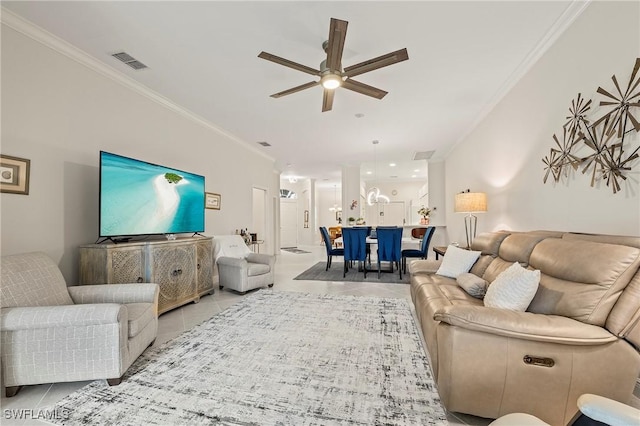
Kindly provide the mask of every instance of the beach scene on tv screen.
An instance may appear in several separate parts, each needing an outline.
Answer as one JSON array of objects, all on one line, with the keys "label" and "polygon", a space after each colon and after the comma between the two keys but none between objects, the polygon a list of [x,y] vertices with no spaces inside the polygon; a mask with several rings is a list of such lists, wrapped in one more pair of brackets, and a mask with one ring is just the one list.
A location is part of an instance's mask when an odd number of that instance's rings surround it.
[{"label": "beach scene on tv screen", "polygon": [[197,175],[108,153],[101,153],[100,236],[107,236],[195,232],[204,230],[204,176]]}]

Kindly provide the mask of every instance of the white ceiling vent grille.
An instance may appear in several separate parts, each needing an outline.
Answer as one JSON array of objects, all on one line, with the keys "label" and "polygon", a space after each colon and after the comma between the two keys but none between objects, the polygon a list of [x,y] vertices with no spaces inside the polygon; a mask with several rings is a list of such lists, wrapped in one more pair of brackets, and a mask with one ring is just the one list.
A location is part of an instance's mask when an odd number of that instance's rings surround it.
[{"label": "white ceiling vent grille", "polygon": [[431,158],[434,155],[435,151],[431,150],[432,151],[419,151],[414,153],[413,160],[427,160]]},{"label": "white ceiling vent grille", "polygon": [[260,141],[258,142],[256,142],[264,147],[269,147],[272,145],[265,141]]},{"label": "white ceiling vent grille", "polygon": [[147,66],[139,61],[128,54],[124,52],[120,52],[110,55],[112,56],[135,70],[139,70],[148,68]]}]

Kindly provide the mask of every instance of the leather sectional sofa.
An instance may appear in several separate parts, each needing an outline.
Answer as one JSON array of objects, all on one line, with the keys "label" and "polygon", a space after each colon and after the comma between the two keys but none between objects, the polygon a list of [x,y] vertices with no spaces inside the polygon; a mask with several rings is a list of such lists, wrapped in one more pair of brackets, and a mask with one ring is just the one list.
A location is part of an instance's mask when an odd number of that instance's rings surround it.
[{"label": "leather sectional sofa", "polygon": [[640,238],[542,231],[520,233],[500,232],[481,234],[474,241],[471,248],[482,253],[470,271],[490,283],[506,268],[516,262],[527,268],[541,270],[540,285],[526,312],[521,312],[485,307],[482,300],[468,295],[454,279],[435,274],[441,261],[419,260],[410,264],[412,298],[428,352],[441,399],[448,410],[491,418],[515,412],[529,413],[553,425],[567,424],[577,411],[576,399],[586,392],[628,403],[640,370]]}]

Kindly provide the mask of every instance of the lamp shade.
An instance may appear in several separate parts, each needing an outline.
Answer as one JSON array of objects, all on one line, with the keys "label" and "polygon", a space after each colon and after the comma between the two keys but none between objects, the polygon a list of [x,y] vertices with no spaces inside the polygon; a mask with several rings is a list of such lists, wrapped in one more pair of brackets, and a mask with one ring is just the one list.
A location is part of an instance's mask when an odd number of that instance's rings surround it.
[{"label": "lamp shade", "polygon": [[486,193],[476,192],[478,193],[468,192],[463,192],[455,195],[455,201],[454,212],[462,212],[466,213],[479,212],[487,212],[487,200]]}]

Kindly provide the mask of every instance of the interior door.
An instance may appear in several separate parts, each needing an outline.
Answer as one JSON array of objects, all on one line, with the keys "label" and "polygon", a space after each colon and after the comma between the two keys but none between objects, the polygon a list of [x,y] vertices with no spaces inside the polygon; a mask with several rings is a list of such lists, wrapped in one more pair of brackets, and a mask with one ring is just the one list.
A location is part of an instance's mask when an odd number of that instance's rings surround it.
[{"label": "interior door", "polygon": [[404,225],[405,221],[405,203],[402,201],[398,202],[392,202],[385,204],[379,204],[381,207],[379,216],[378,225],[395,226],[400,226]]},{"label": "interior door", "polygon": [[280,199],[280,248],[297,247],[298,238],[297,237],[298,225],[297,221],[298,215],[297,213],[298,209],[296,199]]}]

